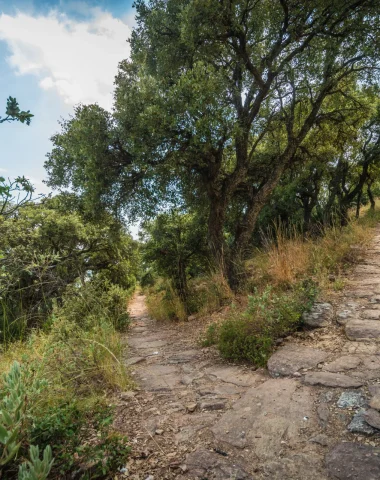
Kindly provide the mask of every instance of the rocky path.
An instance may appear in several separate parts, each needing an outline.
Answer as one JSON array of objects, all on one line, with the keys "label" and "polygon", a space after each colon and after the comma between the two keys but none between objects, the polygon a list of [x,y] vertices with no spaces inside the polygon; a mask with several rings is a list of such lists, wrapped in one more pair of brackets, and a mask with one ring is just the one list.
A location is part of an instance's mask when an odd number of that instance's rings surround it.
[{"label": "rocky path", "polygon": [[380,480],[380,232],[367,255],[355,269],[338,305],[318,304],[306,318],[307,328],[284,341],[268,362],[268,370],[224,363],[213,350],[200,347],[198,340],[202,324],[196,321],[180,325],[157,323],[147,316],[143,295],[136,296],[131,306],[133,324],[129,338],[128,365],[139,389],[120,395],[118,427],[126,433],[134,446],[128,469],[127,478],[138,480],[188,479],[217,480],[269,479],[278,480],[325,480],[329,479]]}]

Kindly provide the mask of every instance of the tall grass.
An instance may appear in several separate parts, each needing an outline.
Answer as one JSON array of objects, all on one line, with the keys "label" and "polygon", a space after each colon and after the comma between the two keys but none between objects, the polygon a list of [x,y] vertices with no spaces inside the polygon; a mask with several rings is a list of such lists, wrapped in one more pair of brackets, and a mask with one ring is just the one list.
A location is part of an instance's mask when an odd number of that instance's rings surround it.
[{"label": "tall grass", "polygon": [[333,275],[338,282],[346,268],[355,263],[365,247],[369,245],[373,237],[373,229],[380,219],[380,213],[367,212],[362,218],[354,219],[345,227],[334,225],[327,228],[320,226],[318,237],[306,237],[294,227],[286,227],[276,223],[270,233],[263,236],[264,242],[264,248],[257,251],[247,265],[250,272],[250,284],[257,286],[268,283],[281,288],[291,285],[303,278],[313,278],[321,288],[329,289],[332,284],[331,279]]},{"label": "tall grass", "polygon": [[265,365],[267,359],[274,347],[277,338],[290,334],[302,325],[302,314],[310,308],[318,293],[324,298],[344,286],[344,273],[362,254],[366,246],[370,245],[374,232],[374,227],[378,225],[380,216],[378,212],[369,212],[357,220],[353,220],[345,227],[332,226],[326,229],[321,228],[319,237],[306,237],[294,227],[286,228],[278,223],[263,238],[264,248],[256,251],[252,259],[247,262],[248,279],[244,289],[249,298],[244,301],[244,295],[240,296],[238,305],[217,323],[210,324],[205,334],[205,345],[216,344],[222,356],[231,360],[246,360],[258,365]]},{"label": "tall grass", "polygon": [[[214,273],[189,280],[189,291],[187,308],[190,314],[196,314],[200,316],[204,316],[217,310],[232,300],[233,296],[232,292],[225,278],[221,273]],[[152,287],[146,289],[147,297],[147,307],[150,316],[160,321],[185,321],[189,318],[183,304],[168,280],[160,280]]]}]

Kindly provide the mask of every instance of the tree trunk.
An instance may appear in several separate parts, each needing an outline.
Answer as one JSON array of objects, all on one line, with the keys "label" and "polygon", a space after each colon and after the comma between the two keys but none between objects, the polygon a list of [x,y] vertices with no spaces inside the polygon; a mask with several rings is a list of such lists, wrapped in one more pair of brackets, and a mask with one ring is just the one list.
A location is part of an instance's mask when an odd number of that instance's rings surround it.
[{"label": "tree trunk", "polygon": [[186,266],[184,260],[179,257],[177,267],[177,276],[175,286],[175,288],[182,303],[183,303],[186,313],[188,313],[188,290],[186,270]]},{"label": "tree trunk", "polygon": [[367,191],[370,203],[370,208],[371,210],[375,210],[376,203],[375,202],[371,188],[371,187],[369,184],[367,187]]},{"label": "tree trunk", "polygon": [[227,251],[224,236],[224,227],[226,215],[226,201],[218,195],[214,194],[210,198],[210,208],[208,222],[208,241],[214,268],[220,271],[224,274],[226,271],[226,263],[225,259]]},{"label": "tree trunk", "polygon": [[358,219],[360,214],[361,203],[362,195],[362,190],[360,190],[359,194],[358,192],[356,207],[356,212],[355,216],[357,220]]}]

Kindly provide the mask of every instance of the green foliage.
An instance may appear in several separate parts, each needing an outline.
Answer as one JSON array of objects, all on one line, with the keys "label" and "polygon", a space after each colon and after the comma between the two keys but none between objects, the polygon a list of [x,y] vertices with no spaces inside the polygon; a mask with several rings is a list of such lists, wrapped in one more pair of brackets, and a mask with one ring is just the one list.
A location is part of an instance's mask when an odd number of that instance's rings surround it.
[{"label": "green foliage", "polygon": [[9,217],[15,213],[18,209],[29,202],[32,198],[33,193],[35,190],[33,186],[29,180],[23,176],[21,177],[17,177],[12,181],[1,176],[0,177],[0,217]]},{"label": "green foliage", "polygon": [[256,291],[254,295],[248,297],[248,305],[244,313],[233,312],[230,317],[219,325],[212,324],[207,331],[205,341],[206,345],[216,344],[222,356],[233,361],[245,360],[259,366],[265,366],[267,360],[277,339],[295,331],[301,324],[302,313],[311,307],[316,295],[315,285],[311,283],[303,283],[294,286],[289,292],[276,292],[268,285],[261,293]]},{"label": "green foliage", "polygon": [[65,211],[65,203],[56,197],[39,203],[26,206],[13,218],[0,218],[0,252],[6,252],[0,260],[0,316],[2,336],[5,343],[24,334],[29,328],[42,326],[50,316],[56,301],[60,301],[68,286],[78,286],[95,281],[104,285],[103,290],[113,291],[113,297],[117,297],[117,288],[112,285],[120,285],[120,291],[133,288],[138,268],[138,257],[136,244],[117,221],[108,215],[101,218],[101,224],[90,221],[77,211]]},{"label": "green foliage", "polygon": [[18,121],[22,123],[26,123],[26,125],[30,125],[32,117],[35,116],[28,111],[21,111],[21,110],[17,101],[16,98],[9,96],[7,100],[6,109],[6,117],[2,118],[0,116],[0,124],[6,122]]},{"label": "green foliage", "polygon": [[117,331],[124,331],[129,326],[130,320],[127,310],[127,302],[131,294],[130,290],[128,291],[117,285],[98,280],[94,280],[83,285],[70,285],[68,286],[62,299],[62,305],[59,310],[59,315],[81,327],[87,329],[97,324],[101,319],[105,319],[110,322]]},{"label": "green foliage", "polygon": [[45,480],[47,479],[54,461],[52,455],[52,449],[48,445],[43,452],[43,457],[40,461],[39,454],[39,447],[31,445],[30,449],[30,461],[24,463],[20,466],[18,476],[18,480]]},{"label": "green foliage", "polygon": [[[290,213],[299,218],[304,217],[307,231],[311,219],[324,217],[319,210],[325,210],[327,220],[336,208],[342,220],[354,201],[361,202],[361,194],[369,178],[369,167],[375,160],[368,147],[363,124],[372,114],[376,103],[379,49],[378,41],[370,41],[379,27],[379,9],[374,2],[311,0],[305,9],[304,2],[255,0],[229,2],[193,0],[136,1],[137,25],[131,37],[131,58],[121,62],[115,82],[115,109],[112,115],[94,105],[77,107],[73,118],[63,123],[61,132],[53,137],[54,146],[46,162],[50,186],[61,189],[71,188],[81,196],[88,209],[96,211],[102,206],[147,218],[179,200],[185,213],[194,212],[204,219],[210,256],[214,267],[221,269],[228,278],[231,287],[238,290],[242,265],[250,252],[252,238],[262,209],[269,204],[276,187],[281,186],[273,203],[282,212],[264,212],[271,218]],[[372,125],[371,144],[377,144],[376,128]],[[289,200],[290,212],[285,211]]]},{"label": "green foliage", "polygon": [[173,210],[169,213],[160,214],[153,222],[144,224],[143,240],[144,238],[143,258],[148,265],[154,265],[158,274],[170,280],[174,289],[184,306],[185,310],[189,310],[189,300],[188,279],[204,272],[207,268],[206,232],[201,219],[194,215],[181,213],[177,210]]},{"label": "green foliage", "polygon": [[22,368],[18,362],[14,362],[11,367],[9,372],[3,375],[3,386],[0,399],[0,443],[1,447],[0,464],[2,466],[7,465],[17,454],[20,448],[25,432],[26,424],[32,411],[36,401],[41,392],[47,385],[45,381],[34,378],[33,373],[26,368]]},{"label": "green foliage", "polygon": [[[125,465],[130,450],[126,437],[112,431],[113,409],[105,404],[101,399],[94,403],[84,402],[72,402],[68,404],[60,404],[36,417],[30,436],[38,441],[41,445],[54,444],[55,459],[54,472],[62,476],[81,472],[81,478],[104,478],[116,474],[119,468]],[[86,443],[89,437],[96,438],[90,444]]]}]

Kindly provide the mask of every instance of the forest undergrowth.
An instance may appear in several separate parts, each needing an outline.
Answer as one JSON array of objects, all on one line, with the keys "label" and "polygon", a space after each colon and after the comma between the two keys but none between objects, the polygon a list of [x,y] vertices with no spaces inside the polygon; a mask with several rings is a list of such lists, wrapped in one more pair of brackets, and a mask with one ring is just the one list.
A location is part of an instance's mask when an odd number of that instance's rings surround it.
[{"label": "forest undergrowth", "polygon": [[[316,300],[327,301],[337,295],[344,288],[346,274],[361,256],[373,237],[374,231],[380,219],[380,212],[366,208],[358,220],[352,217],[347,226],[334,225],[327,228],[320,227],[314,231],[313,236],[305,236],[293,226],[289,227],[276,223],[265,232],[261,232],[261,247],[255,250],[245,264],[245,277],[240,290],[234,293],[228,286],[222,275],[216,273],[189,280],[189,317],[180,299],[167,280],[160,279],[152,286],[146,288],[148,309],[151,316],[162,321],[176,320],[183,321],[191,320],[195,317],[203,318],[207,326],[202,341],[205,346],[216,345],[220,353],[224,358],[235,361],[247,361],[259,366],[264,366],[278,339],[293,333],[302,326],[302,315],[310,309]],[[209,322],[210,314],[219,310],[218,320]]]}]

